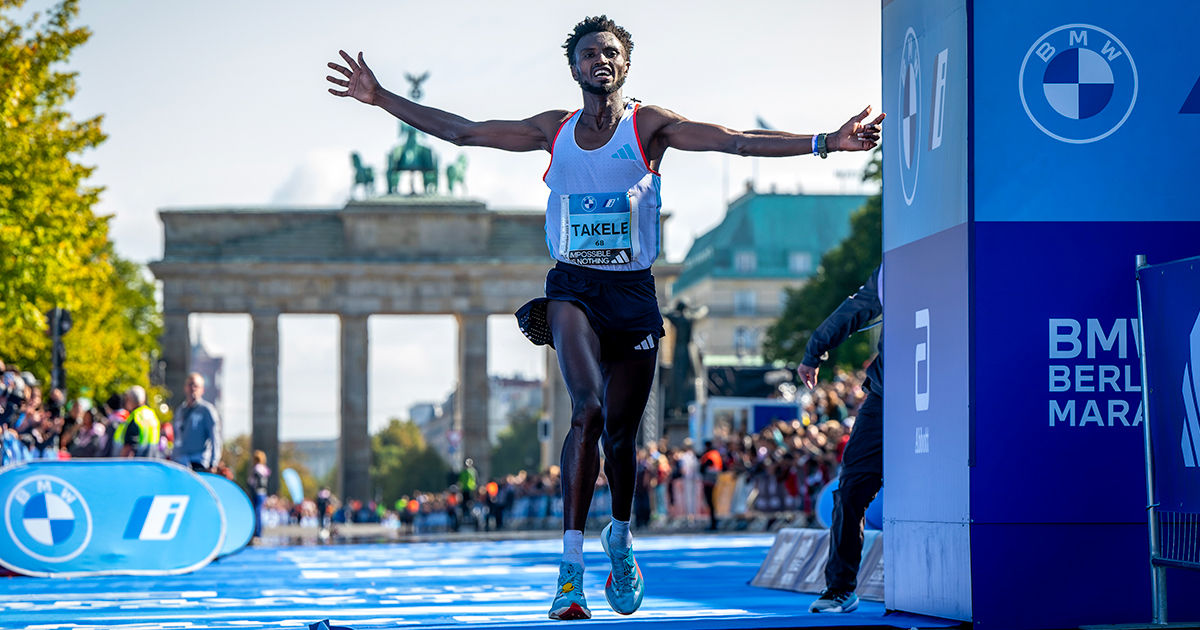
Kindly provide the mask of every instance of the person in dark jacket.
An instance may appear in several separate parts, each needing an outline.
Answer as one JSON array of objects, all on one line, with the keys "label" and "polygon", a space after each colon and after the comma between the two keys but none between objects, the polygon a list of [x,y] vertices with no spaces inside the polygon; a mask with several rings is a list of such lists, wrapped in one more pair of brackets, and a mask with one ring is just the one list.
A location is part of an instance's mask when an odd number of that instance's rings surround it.
[{"label": "person in dark jacket", "polygon": [[[859,409],[849,441],[844,451],[838,489],[833,493],[834,503],[830,535],[830,554],[825,569],[826,589],[810,607],[809,612],[851,612],[858,607],[858,599],[855,592],[863,544],[863,523],[865,510],[882,486],[883,458],[883,342],[881,333],[876,357],[867,368],[867,380],[863,387],[869,392]],[[821,362],[827,358],[827,352],[841,344],[848,337],[882,314],[881,267],[876,269],[856,293],[848,297],[815,331],[808,342],[798,375],[807,387],[814,388]]]}]

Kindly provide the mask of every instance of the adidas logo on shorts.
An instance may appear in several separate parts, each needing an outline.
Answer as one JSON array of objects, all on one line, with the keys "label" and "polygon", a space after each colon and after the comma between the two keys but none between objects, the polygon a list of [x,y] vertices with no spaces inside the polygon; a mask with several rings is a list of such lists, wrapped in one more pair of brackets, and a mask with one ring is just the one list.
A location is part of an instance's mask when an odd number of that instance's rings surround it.
[{"label": "adidas logo on shorts", "polygon": [[649,350],[655,348],[655,341],[652,334],[647,336],[645,340],[644,340],[636,346],[635,345],[635,350]]}]

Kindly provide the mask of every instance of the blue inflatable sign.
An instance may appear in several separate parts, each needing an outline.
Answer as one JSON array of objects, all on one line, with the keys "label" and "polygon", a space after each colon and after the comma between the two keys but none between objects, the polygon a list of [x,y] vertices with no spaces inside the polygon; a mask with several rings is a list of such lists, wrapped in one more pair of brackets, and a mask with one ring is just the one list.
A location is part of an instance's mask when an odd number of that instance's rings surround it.
[{"label": "blue inflatable sign", "polygon": [[294,504],[298,504],[302,503],[304,499],[304,494],[303,485],[299,473],[290,467],[282,470],[281,476],[284,481],[290,495]]},{"label": "blue inflatable sign", "polygon": [[186,573],[207,565],[223,547],[226,527],[225,514],[212,488],[193,472],[177,464],[161,460],[125,459],[115,460],[24,462],[0,469],[0,503],[4,528],[0,535],[0,566],[25,575],[44,577],[70,577],[119,574],[132,575],[158,575]]},{"label": "blue inflatable sign", "polygon": [[[830,528],[832,524],[832,518],[834,501],[833,492],[838,489],[840,479],[835,479],[820,489],[816,504],[815,515],[818,525],[824,528]],[[882,530],[883,520],[883,491],[882,488],[875,498],[869,505],[864,515],[865,529],[870,530]]]},{"label": "blue inflatable sign", "polygon": [[198,474],[215,492],[225,513],[227,530],[225,540],[217,558],[223,558],[239,551],[249,544],[253,536],[255,523],[253,507],[245,491],[234,482],[222,476],[203,472]]}]

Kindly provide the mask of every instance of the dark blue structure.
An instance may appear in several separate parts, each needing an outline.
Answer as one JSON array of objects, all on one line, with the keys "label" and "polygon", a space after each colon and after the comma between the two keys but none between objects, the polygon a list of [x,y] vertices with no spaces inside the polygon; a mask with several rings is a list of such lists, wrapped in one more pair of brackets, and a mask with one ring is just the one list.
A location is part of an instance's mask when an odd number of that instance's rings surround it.
[{"label": "dark blue structure", "polygon": [[[1186,105],[1200,72],[1189,42],[1200,4],[1139,6],[1115,2],[973,2],[965,0],[887,0],[883,1],[884,145],[884,281],[888,390],[885,399],[885,553],[888,607],[973,621],[977,628],[1052,628],[1150,621],[1151,606],[1134,257],[1144,253],[1152,264],[1200,254],[1200,212],[1189,184],[1196,162],[1188,143],[1150,140],[1167,129],[1183,138],[1200,132],[1200,119]],[[1199,619],[1196,574],[1171,574],[1171,621]]]}]

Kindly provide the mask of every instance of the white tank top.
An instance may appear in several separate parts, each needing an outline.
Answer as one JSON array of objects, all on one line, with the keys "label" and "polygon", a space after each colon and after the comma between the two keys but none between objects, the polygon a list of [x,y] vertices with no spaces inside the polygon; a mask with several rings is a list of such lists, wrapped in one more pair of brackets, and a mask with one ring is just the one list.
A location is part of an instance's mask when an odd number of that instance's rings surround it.
[{"label": "white tank top", "polygon": [[627,271],[648,269],[656,259],[661,249],[660,219],[661,203],[659,174],[651,169],[641,147],[636,128],[637,102],[628,100],[613,136],[604,146],[590,151],[581,149],[575,139],[575,129],[582,110],[577,110],[560,128],[553,141],[550,164],[543,178],[550,190],[546,214],[546,241],[552,257],[563,262],[602,270]]}]

